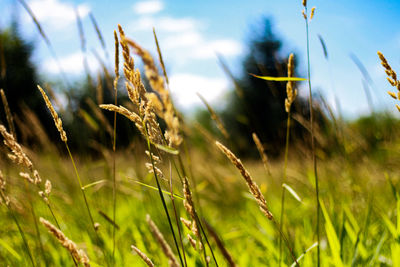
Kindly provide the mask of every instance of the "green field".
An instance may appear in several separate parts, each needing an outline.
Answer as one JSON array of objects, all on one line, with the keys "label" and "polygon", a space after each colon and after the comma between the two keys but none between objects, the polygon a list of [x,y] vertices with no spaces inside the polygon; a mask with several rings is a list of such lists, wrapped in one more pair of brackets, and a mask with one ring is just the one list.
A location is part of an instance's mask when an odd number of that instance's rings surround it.
[{"label": "green field", "polygon": [[[271,82],[285,83],[286,99],[280,104],[284,108],[285,126],[282,154],[268,155],[269,144],[257,139],[240,152],[242,161],[233,152],[244,139],[225,129],[226,123],[207,101],[202,98],[206,107],[203,124],[188,119],[176,109],[170,94],[167,74],[158,44],[158,57],[153,58],[149,52],[125,35],[121,26],[115,33],[116,71],[104,69],[105,83],[111,84],[112,103],[104,103],[98,99],[84,100],[88,108],[78,110],[83,123],[69,132],[63,121],[71,121],[70,114],[62,110],[47,86],[39,87],[41,105],[48,110],[47,117],[54,125],[50,131],[38,123],[32,110],[24,111],[31,123],[22,123],[13,117],[14,111],[9,109],[7,96],[2,89],[2,107],[6,120],[0,122],[1,143],[0,150],[0,266],[153,266],[276,266],[400,266],[400,200],[398,167],[400,163],[400,123],[391,113],[372,111],[370,115],[351,121],[335,116],[328,107],[322,110],[320,100],[306,99],[310,107],[303,118],[293,111],[296,101],[300,101],[296,88],[301,81],[313,97],[309,63],[306,78],[296,77],[292,55],[285,63],[285,75],[257,77]],[[379,54],[377,62],[381,61],[394,91],[400,91],[400,82],[383,55]],[[136,131],[128,145],[120,145],[121,121]],[[308,44],[308,28],[312,12],[303,0]],[[82,125],[99,135],[98,141],[84,136]],[[299,126],[304,139],[291,137]],[[119,104],[116,94],[119,89],[126,98]],[[79,147],[81,130],[86,149]],[[138,60],[143,61],[144,71],[137,69]],[[388,93],[395,99],[400,98],[396,93]]]}]

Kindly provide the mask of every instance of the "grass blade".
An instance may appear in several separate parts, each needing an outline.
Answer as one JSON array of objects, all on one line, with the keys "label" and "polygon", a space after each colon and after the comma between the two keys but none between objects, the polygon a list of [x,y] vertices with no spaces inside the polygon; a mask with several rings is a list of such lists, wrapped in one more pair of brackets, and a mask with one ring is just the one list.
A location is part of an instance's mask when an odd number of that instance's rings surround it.
[{"label": "grass blade", "polygon": [[325,219],[325,227],[328,240],[331,250],[335,266],[344,266],[342,261],[340,257],[340,243],[334,227],[327,211],[323,202],[321,201],[320,200],[320,205],[323,215]]},{"label": "grass blade", "polygon": [[298,201],[301,203],[302,203],[302,201],[298,194],[288,185],[284,183],[282,185],[283,189],[284,188]]},{"label": "grass blade", "polygon": [[249,73],[251,76],[265,80],[270,81],[304,81],[308,80],[306,78],[296,77],[280,77],[264,76],[254,75],[256,74]]},{"label": "grass blade", "polygon": [[8,243],[1,239],[0,240],[0,245],[12,255],[17,261],[21,261],[21,257],[18,252],[13,249]]}]

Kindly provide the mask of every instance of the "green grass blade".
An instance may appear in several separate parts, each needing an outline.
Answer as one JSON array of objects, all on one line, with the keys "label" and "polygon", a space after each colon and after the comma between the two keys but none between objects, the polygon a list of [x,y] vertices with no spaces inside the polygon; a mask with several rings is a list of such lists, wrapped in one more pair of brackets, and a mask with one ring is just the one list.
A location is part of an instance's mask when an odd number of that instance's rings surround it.
[{"label": "green grass blade", "polygon": [[328,240],[331,250],[335,266],[343,266],[343,263],[340,257],[340,243],[331,220],[324,204],[323,201],[320,201],[320,205],[323,215],[325,219],[325,227]]},{"label": "green grass blade", "polygon": [[[157,191],[158,191],[158,188],[135,180],[132,178],[126,177],[129,179],[138,184],[154,190]],[[173,196],[175,198],[182,200],[183,200],[185,199],[181,196],[174,193]],[[171,193],[165,190],[162,190],[163,193],[168,195],[171,196]]]},{"label": "green grass blade", "polygon": [[[318,246],[318,242],[316,242],[313,244],[308,248],[297,258],[297,262],[298,262],[311,250],[317,246]],[[291,267],[295,267],[296,266],[296,262],[293,262],[291,266]]]},{"label": "green grass blade", "polygon": [[165,152],[173,155],[177,155],[179,154],[179,150],[177,150],[171,147],[159,144],[158,144],[151,142],[151,144],[155,146],[157,148]]},{"label": "green grass blade", "polygon": [[269,81],[304,81],[308,80],[306,78],[294,77],[281,77],[263,76],[259,76],[254,74],[248,73],[254,77]]},{"label": "green grass blade", "polygon": [[298,201],[301,203],[302,203],[302,201],[298,194],[288,185],[284,183],[282,185],[283,189],[284,188]]},{"label": "green grass blade", "polygon": [[16,260],[21,261],[21,257],[18,252],[13,249],[9,244],[4,241],[5,240],[0,239],[0,245],[12,255]]},{"label": "green grass blade", "polygon": [[105,179],[101,180],[100,180],[86,185],[81,188],[84,190],[88,188],[92,187],[99,184],[107,182],[107,180],[103,180]]}]

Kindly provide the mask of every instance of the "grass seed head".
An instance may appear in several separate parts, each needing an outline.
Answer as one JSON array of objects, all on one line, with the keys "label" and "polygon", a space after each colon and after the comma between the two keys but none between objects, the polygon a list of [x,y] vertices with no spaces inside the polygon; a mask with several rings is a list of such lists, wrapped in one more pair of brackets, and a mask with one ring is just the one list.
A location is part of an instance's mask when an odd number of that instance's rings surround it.
[{"label": "grass seed head", "polygon": [[258,151],[262,160],[264,167],[268,173],[270,173],[270,169],[269,165],[268,158],[264,150],[264,148],[260,140],[256,134],[257,133],[253,133],[252,136],[253,140],[256,145]]},{"label": "grass seed head", "polygon": [[152,220],[149,214],[146,215],[146,220],[149,226],[151,232],[161,247],[164,253],[167,257],[169,261],[171,267],[176,267],[180,266],[171,248],[160,231],[156,225]]},{"label": "grass seed head", "polygon": [[269,210],[265,199],[261,192],[261,191],[258,186],[252,178],[250,174],[245,168],[241,161],[227,148],[223,145],[217,141],[216,142],[217,147],[218,147],[227,157],[236,167],[239,171],[244,179],[251,193],[258,203],[259,207],[262,212],[267,218],[271,220],[273,219],[273,215],[272,214]]},{"label": "grass seed head", "polygon": [[189,234],[187,234],[187,239],[188,237],[189,242],[194,249],[196,249],[196,247],[197,241]]},{"label": "grass seed head", "polygon": [[187,177],[184,177],[183,183],[183,187],[184,197],[185,198],[184,202],[184,206],[187,212],[188,212],[192,219],[191,230],[195,236],[199,237],[200,239],[199,232],[196,221],[197,218],[192,197],[192,194],[190,190],[189,183]]},{"label": "grass seed head", "polygon": [[89,259],[84,251],[78,249],[76,244],[72,241],[66,237],[64,233],[48,221],[41,217],[39,220],[48,230],[60,243],[63,247],[67,249],[77,261],[81,263],[86,267],[90,267],[89,260]]},{"label": "grass seed head", "polygon": [[62,121],[59,117],[53,106],[50,101],[48,97],[42,88],[38,85],[38,88],[41,93],[46,104],[53,118],[53,119],[58,131],[59,131],[61,139],[63,142],[67,142],[67,137],[62,125]]},{"label": "grass seed head", "polygon": [[313,7],[311,10],[310,18],[310,22],[313,18],[315,13],[315,9],[317,8]]},{"label": "grass seed head", "polygon": [[15,138],[16,134],[15,128],[14,124],[13,117],[10,110],[7,99],[5,93],[3,89],[0,89],[1,98],[3,103],[3,105],[6,116],[6,117],[9,127],[10,132]]},{"label": "grass seed head", "polygon": [[9,157],[15,163],[19,165],[23,165],[31,171],[33,171],[33,165],[31,161],[22,149],[22,147],[18,144],[13,135],[8,132],[4,126],[4,125],[0,124],[0,132],[4,139],[4,144],[10,149],[12,153]]},{"label": "grass seed head", "polygon": [[[294,87],[294,82],[292,81],[288,81],[287,84],[286,90],[287,94],[287,98],[285,100],[285,109],[287,113],[289,113],[291,108],[291,106],[295,99],[297,95],[297,91]],[[293,53],[291,54],[290,55],[288,61],[287,70],[288,68],[288,77],[293,77],[294,75],[294,57]]]},{"label": "grass seed head", "polygon": [[153,262],[151,261],[149,257],[135,246],[133,245],[131,245],[131,247],[134,253],[138,254],[143,260],[147,265],[147,266],[152,267],[154,266]]}]

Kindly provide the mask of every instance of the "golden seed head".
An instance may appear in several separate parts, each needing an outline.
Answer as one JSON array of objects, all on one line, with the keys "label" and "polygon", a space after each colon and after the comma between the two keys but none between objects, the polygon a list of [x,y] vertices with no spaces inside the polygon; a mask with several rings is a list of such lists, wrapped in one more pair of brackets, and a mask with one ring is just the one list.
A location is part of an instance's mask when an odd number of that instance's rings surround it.
[{"label": "golden seed head", "polygon": [[186,219],[182,217],[180,217],[181,222],[187,227],[187,229],[191,230],[191,226],[192,222],[191,221]]},{"label": "golden seed head", "polygon": [[194,249],[196,249],[196,243],[197,243],[195,239],[189,234],[187,234],[187,239],[188,237],[189,242]]},{"label": "golden seed head", "polygon": [[184,202],[184,206],[187,212],[188,212],[192,219],[191,230],[195,236],[200,237],[199,235],[199,231],[197,225],[197,218],[196,214],[192,197],[192,194],[190,190],[189,183],[187,177],[184,177],[183,183],[183,187],[184,197],[185,198]]},{"label": "golden seed head", "polygon": [[147,150],[146,149],[145,154],[151,159],[152,157],[153,161],[153,162],[158,163],[162,162],[161,161],[160,157],[157,156],[153,153],[149,154],[151,153]]},{"label": "golden seed head", "polygon": [[260,140],[256,134],[257,133],[253,133],[252,135],[254,143],[255,143],[258,151],[262,160],[264,167],[269,174],[270,172],[269,164],[268,162],[268,158],[264,150],[264,148]]},{"label": "golden seed head", "polygon": [[46,180],[45,185],[45,192],[47,196],[49,196],[51,192],[52,188],[52,185],[50,181],[48,180]]},{"label": "golden seed head", "polygon": [[304,8],[302,11],[303,18],[306,19],[307,19],[307,13],[306,15]]},{"label": "golden seed head", "polygon": [[160,178],[165,179],[162,171],[156,166],[155,165],[153,169],[153,164],[147,162],[146,164],[145,162],[145,167],[147,168],[149,173],[154,173],[155,170],[155,172],[159,179]]},{"label": "golden seed head", "polygon": [[227,148],[223,145],[217,141],[216,142],[217,147],[227,156],[227,157],[236,167],[238,169],[245,181],[248,186],[249,190],[258,203],[260,209],[267,218],[271,220],[273,219],[273,215],[272,214],[269,210],[265,199],[260,190],[258,186],[252,178],[250,174],[245,168],[241,161]]},{"label": "golden seed head", "polygon": [[311,21],[313,19],[315,11],[316,8],[314,6],[311,10],[310,19]]},{"label": "golden seed head", "polygon": [[[381,65],[385,68],[385,72],[387,75],[388,76],[387,79],[391,86],[396,87],[398,91],[397,94],[398,92],[397,96],[395,93],[388,91],[388,93],[392,98],[400,100],[400,82],[397,78],[396,72],[392,69],[385,57],[379,50],[377,53],[381,61]],[[400,111],[400,106],[396,104],[396,108]]]},{"label": "golden seed head", "polygon": [[15,125],[14,127],[13,117],[10,110],[7,99],[5,93],[3,89],[0,89],[0,92],[6,117],[9,127],[10,132],[14,137],[16,136]]},{"label": "golden seed head", "polygon": [[2,197],[0,199],[0,204],[4,204],[3,203],[7,206],[9,206],[10,201],[8,197],[8,196],[5,195],[5,190],[6,182],[2,173],[0,169],[0,193]]},{"label": "golden seed head", "polygon": [[31,171],[33,170],[33,165],[31,161],[22,149],[22,148],[16,141],[14,137],[14,136],[7,132],[6,127],[5,129],[4,125],[0,124],[0,132],[4,139],[4,144],[11,150],[12,154],[8,154],[8,157],[15,163],[19,165],[23,165]]},{"label": "golden seed head", "polygon": [[90,267],[89,260],[86,254],[83,250],[78,250],[77,245],[72,241],[67,238],[64,233],[48,221],[41,217],[40,216],[40,221],[48,230],[60,243],[63,247],[67,249],[77,261],[81,263],[86,267]]},{"label": "golden seed head", "polygon": [[302,4],[305,8],[307,4],[307,0],[303,0],[302,3]]},{"label": "golden seed head", "polygon": [[147,265],[147,266],[152,267],[154,266],[153,262],[149,259],[147,255],[137,248],[136,246],[132,245],[131,246],[131,247],[134,253],[138,254],[143,260]]},{"label": "golden seed head", "polygon": [[[295,99],[297,95],[297,91],[298,90],[294,89],[294,82],[292,81],[288,81],[286,87],[287,97],[285,100],[285,109],[288,114],[290,111],[291,106]],[[288,77],[293,77],[294,75],[294,57],[293,53],[291,53],[288,59],[288,63],[287,67],[288,71]]]},{"label": "golden seed head", "polygon": [[149,226],[151,232],[161,247],[164,253],[170,261],[170,265],[174,267],[178,267],[180,265],[179,264],[171,248],[160,231],[156,225],[152,220],[149,214],[146,215],[146,220]]},{"label": "golden seed head", "polygon": [[115,48],[115,75],[116,77],[119,76],[119,42],[117,34],[115,30],[114,31]]},{"label": "golden seed head", "polygon": [[20,172],[19,175],[21,177],[25,179],[29,182],[33,184],[35,184],[34,181],[34,179],[32,179],[29,173],[24,172]]},{"label": "golden seed head", "polygon": [[387,78],[388,82],[393,86],[395,87],[396,86],[396,82],[390,78],[388,76]]},{"label": "golden seed head", "polygon": [[0,169],[0,190],[4,190],[5,188],[6,182],[2,173]]},{"label": "golden seed head", "polygon": [[394,93],[390,91],[387,92],[392,98],[397,99],[397,95]]},{"label": "golden seed head", "polygon": [[37,86],[42,95],[44,100],[45,100],[46,105],[48,108],[53,118],[53,119],[58,131],[59,131],[61,139],[63,142],[67,142],[67,137],[62,125],[62,121],[59,117],[53,106],[50,101],[48,97],[42,88],[39,85]]},{"label": "golden seed head", "polygon": [[174,110],[171,97],[163,78],[160,74],[154,62],[154,59],[148,51],[144,49],[138,44],[132,40],[126,38],[126,41],[133,49],[135,53],[141,57],[144,63],[145,67],[145,74],[153,90],[159,94],[161,102],[155,94],[150,94],[151,99],[149,100],[153,101],[153,105],[154,109],[159,116],[164,120],[167,126],[167,130],[164,136],[168,142],[168,146],[178,147],[182,143],[182,139],[179,132],[180,132],[179,128],[180,124]]}]

